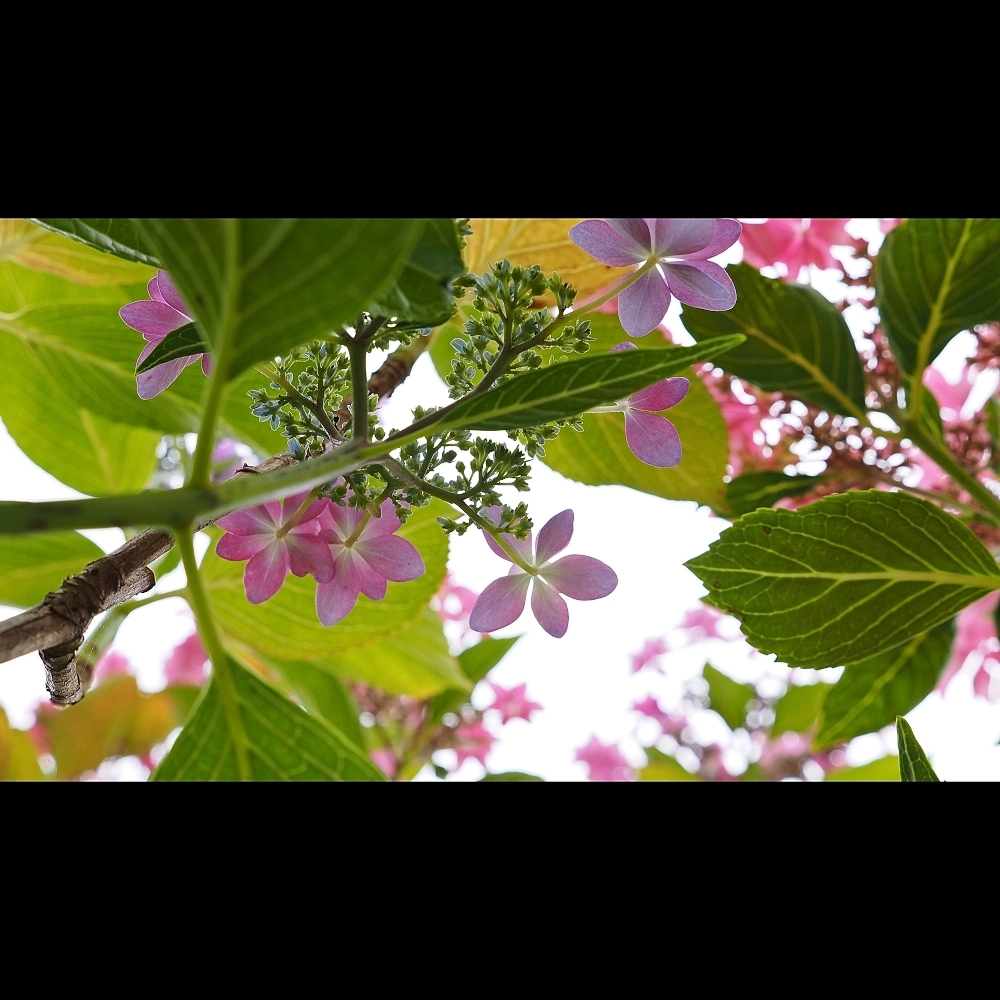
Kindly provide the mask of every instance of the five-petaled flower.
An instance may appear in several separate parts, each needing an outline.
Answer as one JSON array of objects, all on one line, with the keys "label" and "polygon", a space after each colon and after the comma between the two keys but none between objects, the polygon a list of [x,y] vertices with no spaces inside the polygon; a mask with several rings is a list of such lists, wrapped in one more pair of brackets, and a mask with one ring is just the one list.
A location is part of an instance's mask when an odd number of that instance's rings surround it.
[{"label": "five-petaled flower", "polygon": [[576,750],[575,760],[585,763],[589,769],[589,781],[624,781],[635,780],[634,771],[616,744],[604,744],[594,735],[586,745]]},{"label": "five-petaled flower", "polygon": [[[595,558],[580,555],[566,556],[552,563],[552,558],[569,544],[572,536],[574,515],[572,510],[565,510],[548,521],[538,533],[537,547],[533,550],[531,532],[523,541],[505,533],[501,536],[523,565],[519,565],[487,531],[484,538],[495,553],[513,564],[508,575],[489,584],[481,594],[470,616],[470,629],[480,632],[493,632],[515,622],[523,611],[529,588],[532,584],[531,608],[536,619],[545,631],[558,639],[564,635],[568,626],[568,607],[560,594],[579,600],[594,600],[607,596],[616,588],[618,581],[613,569]],[[500,507],[483,508],[482,514],[496,524],[501,511]]]},{"label": "five-petaled flower", "polygon": [[580,223],[569,230],[571,240],[602,263],[618,267],[656,263],[618,295],[619,317],[626,332],[633,337],[645,336],[663,322],[673,294],[684,304],[705,310],[720,311],[731,309],[736,301],[735,287],[723,268],[709,259],[725,251],[738,240],[742,226],[734,219],[609,219],[605,221],[593,219]]},{"label": "five-petaled flower", "polygon": [[[137,358],[137,365],[141,364],[168,334],[194,321],[179,292],[167,273],[161,270],[148,282],[149,300],[142,300],[127,304],[119,310],[120,317],[131,328],[141,333],[148,343]],[[137,376],[138,395],[144,399],[151,399],[171,385],[187,366],[201,359],[204,375],[211,376],[211,357],[207,354],[196,354],[161,364]]]},{"label": "five-petaled flower", "polygon": [[244,585],[247,598],[251,604],[264,603],[279,591],[289,571],[300,577],[311,573],[321,584],[334,576],[334,565],[329,546],[319,535],[322,529],[319,516],[330,505],[327,499],[317,499],[302,511],[310,492],[305,491],[280,501],[274,501],[225,515],[215,522],[227,532],[218,542],[215,553],[222,558],[235,561],[249,559],[244,574]]},{"label": "five-petaled flower", "polygon": [[419,552],[409,541],[394,534],[401,526],[391,500],[385,500],[380,509],[381,516],[376,518],[356,508],[328,503],[320,517],[323,528],[319,536],[329,548],[335,568],[330,577],[320,582],[316,592],[316,609],[320,621],[327,627],[345,618],[354,607],[360,592],[372,600],[383,600],[387,591],[387,581],[406,582],[417,578],[424,573],[425,567]]},{"label": "five-petaled flower", "polygon": [[522,683],[510,689],[506,689],[499,685],[492,682],[488,682],[496,697],[490,708],[501,713],[501,724],[504,725],[511,720],[517,718],[531,722],[531,713],[541,710],[543,706],[528,699],[526,695],[526,683]]}]

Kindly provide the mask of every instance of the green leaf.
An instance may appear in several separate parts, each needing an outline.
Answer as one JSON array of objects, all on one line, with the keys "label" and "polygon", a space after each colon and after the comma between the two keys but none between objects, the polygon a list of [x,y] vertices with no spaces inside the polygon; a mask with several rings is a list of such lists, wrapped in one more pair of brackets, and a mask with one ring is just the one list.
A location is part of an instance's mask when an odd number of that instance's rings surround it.
[{"label": "green leaf", "polygon": [[866,380],[850,331],[839,310],[818,292],[807,286],[766,278],[748,264],[739,264],[726,269],[737,289],[737,304],[726,312],[709,312],[685,306],[681,317],[685,327],[698,342],[726,334],[743,333],[747,342],[728,353],[722,366],[726,371],[768,391],[789,392],[837,414],[864,415]]},{"label": "green leaf", "polygon": [[687,771],[675,758],[660,751],[655,747],[643,748],[649,762],[645,767],[639,770],[639,780],[644,781],[699,781],[698,775]]},{"label": "green leaf", "polygon": [[824,781],[900,781],[900,775],[899,758],[894,755],[889,755],[861,766],[841,769],[826,774]]},{"label": "green leaf", "polygon": [[451,282],[465,272],[455,219],[429,219],[396,281],[391,288],[369,307],[369,312],[395,318],[396,329],[407,330],[435,327],[447,322],[454,311],[455,300]]},{"label": "green leaf", "polygon": [[757,696],[753,685],[735,681],[706,663],[703,670],[703,675],[709,686],[709,707],[720,715],[732,731],[745,725],[748,702]]},{"label": "green leaf", "polygon": [[1000,219],[909,219],[889,233],[879,253],[875,273],[879,316],[898,362],[905,372],[919,375],[956,333],[981,323],[1000,319]]},{"label": "green leaf", "polygon": [[693,346],[632,351],[565,362],[521,375],[485,393],[467,396],[451,410],[434,429],[510,430],[575,416],[594,406],[605,405],[626,397],[658,380],[682,373],[694,363],[722,354],[743,341],[741,336],[720,338]]},{"label": "green leaf", "polygon": [[271,660],[269,664],[277,670],[308,711],[321,717],[330,723],[358,747],[364,747],[364,738],[359,720],[359,711],[352,695],[337,677],[311,663]]},{"label": "green leaf", "polygon": [[[279,690],[230,658],[230,668],[238,702],[239,719],[245,733],[251,772],[255,780],[385,780],[385,776],[359,747],[350,742],[344,734],[320,717],[310,714],[287,699]],[[151,776],[150,780],[238,780],[234,737],[215,678],[210,678],[194,710],[170,751]]]},{"label": "green leaf", "polygon": [[424,227],[424,220],[362,219],[161,219],[141,221],[141,230],[176,283],[210,343],[216,346],[225,338],[234,345],[229,371],[233,376],[257,361],[285,353],[289,348],[329,333],[356,320],[365,307],[389,287],[405,264]]},{"label": "green leaf", "polygon": [[0,603],[14,607],[27,608],[39,602],[49,592],[58,589],[65,578],[81,571],[86,564],[105,555],[100,548],[84,536],[72,531],[18,536],[0,536]]},{"label": "green leaf", "polygon": [[820,476],[790,476],[780,472],[761,472],[747,473],[736,477],[726,486],[726,495],[730,511],[735,516],[740,516],[762,507],[771,507],[776,501],[785,497],[802,495],[814,489],[827,478]]},{"label": "green leaf", "polygon": [[156,267],[160,266],[159,260],[144,237],[134,219],[32,219],[30,221],[101,251],[112,254],[123,259]]},{"label": "green leaf", "polygon": [[897,739],[899,752],[899,773],[901,781],[927,781],[936,782],[940,781],[921,746],[917,741],[909,724],[901,716],[896,718]]},{"label": "green leaf", "polygon": [[769,732],[772,738],[786,732],[809,733],[815,726],[825,698],[833,686],[825,683],[818,683],[813,685],[804,685],[790,686],[784,696],[774,704],[775,720]]},{"label": "green leaf", "polygon": [[479,780],[485,782],[512,781],[523,782],[527,781],[534,782],[544,782],[545,778],[523,772],[512,771],[510,772],[489,773]]},{"label": "green leaf", "polygon": [[195,324],[189,323],[169,333],[136,369],[136,376],[167,362],[205,353],[209,350]]},{"label": "green leaf", "polygon": [[920,704],[933,689],[949,657],[955,633],[954,620],[948,620],[935,628],[916,636],[907,643],[847,666],[841,680],[832,688],[823,705],[823,721],[814,745],[823,747],[881,729]]},{"label": "green leaf", "polygon": [[35,780],[44,780],[44,775],[40,768],[36,749],[30,737],[26,732],[10,728],[5,711],[0,707],[0,781]]},{"label": "green leaf", "polygon": [[[444,578],[449,542],[435,519],[450,509],[435,499],[429,506],[416,509],[397,534],[417,546],[426,567],[424,575],[409,583],[389,583],[386,597],[377,603],[361,595],[354,610],[343,620],[328,628],[319,623],[315,608],[315,581],[310,577],[300,578],[289,575],[277,595],[256,607],[247,602],[243,586],[244,564],[220,559],[214,553],[214,544],[201,567],[220,626],[232,638],[260,652],[266,658],[308,661],[336,673],[345,673],[395,691],[414,693],[446,687],[442,673],[462,686],[463,679],[453,658],[441,659],[440,644],[448,654],[442,632],[440,640],[426,636],[410,656],[404,642],[392,647],[393,656],[384,645],[409,625],[418,621]],[[347,655],[356,649],[380,644],[382,655]]]},{"label": "green leaf", "polygon": [[458,656],[458,661],[465,676],[474,683],[484,678],[503,658],[520,638],[520,636],[498,639],[490,637],[485,637],[478,642],[462,651]]},{"label": "green leaf", "polygon": [[1000,587],[1000,569],[983,545],[967,528],[932,503],[902,493],[871,490],[832,495],[797,511],[760,510],[742,517],[702,554],[685,564],[708,587],[710,603],[740,619],[744,635],[760,652],[776,654],[780,661],[804,667],[825,667],[855,662],[898,645],[952,617],[965,606]]}]

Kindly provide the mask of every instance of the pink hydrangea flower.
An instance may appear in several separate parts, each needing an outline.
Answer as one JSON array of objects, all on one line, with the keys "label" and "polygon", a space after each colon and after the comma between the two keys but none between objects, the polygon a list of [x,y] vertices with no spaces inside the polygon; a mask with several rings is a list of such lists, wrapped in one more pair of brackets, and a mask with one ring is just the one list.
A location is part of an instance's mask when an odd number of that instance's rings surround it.
[{"label": "pink hydrangea flower", "polygon": [[208,677],[208,657],[196,631],[173,649],[164,666],[167,686],[201,686]]},{"label": "pink hydrangea flower", "polygon": [[[609,595],[617,586],[617,576],[611,568],[595,558],[579,555],[567,556],[552,563],[552,558],[569,544],[573,531],[573,510],[565,510],[548,521],[539,532],[537,546],[533,552],[531,533],[522,541],[509,534],[503,534],[504,540],[530,568],[529,572],[517,565],[489,533],[483,532],[487,543],[495,553],[513,564],[508,575],[489,584],[480,596],[470,616],[470,629],[480,632],[493,632],[514,622],[523,612],[528,592],[532,588],[531,607],[535,618],[545,631],[558,639],[567,631],[569,611],[561,593],[576,600],[595,600]],[[484,508],[483,514],[499,524],[500,507]]]},{"label": "pink hydrangea flower", "polygon": [[1000,647],[994,614],[1000,594],[992,593],[971,604],[959,612],[956,621],[956,633],[950,657],[936,688],[943,693],[974,651],[984,655],[995,654]]},{"label": "pink hydrangea flower", "polygon": [[688,633],[688,641],[690,645],[708,638],[715,638],[724,639],[725,637],[719,633],[717,628],[718,624],[724,616],[707,605],[702,605],[695,609],[688,611],[677,629]]},{"label": "pink hydrangea flower", "polygon": [[968,380],[969,367],[964,368],[962,379],[955,385],[950,384],[938,369],[929,365],[924,371],[922,377],[923,384],[930,390],[938,404],[940,408],[952,411],[952,416],[941,415],[947,419],[957,419],[973,387]]},{"label": "pink hydrangea flower", "polygon": [[[142,363],[161,341],[171,332],[195,321],[168,273],[161,270],[148,283],[149,299],[127,304],[119,310],[120,317],[129,327],[141,333],[148,343],[137,358],[137,365]],[[211,357],[207,354],[198,354],[161,364],[137,377],[137,387],[139,398],[148,399],[154,397],[171,385],[187,366],[201,360],[204,375],[211,376]]]},{"label": "pink hydrangea flower", "polygon": [[530,722],[532,713],[543,709],[541,705],[528,699],[526,695],[526,682],[507,690],[499,685],[492,682],[488,682],[494,693],[495,699],[490,708],[501,713],[501,725],[505,724],[516,717]]},{"label": "pink hydrangea flower", "polygon": [[636,673],[648,666],[660,673],[664,673],[658,659],[668,652],[669,648],[664,639],[662,638],[646,639],[641,650],[637,654],[630,654],[631,668],[631,673]]},{"label": "pink hydrangea flower", "polygon": [[629,763],[615,744],[604,744],[594,735],[585,746],[576,750],[574,759],[585,763],[589,770],[589,781],[629,781],[635,779],[635,774]]},{"label": "pink hydrangea flower", "polygon": [[658,722],[664,734],[677,738],[688,724],[687,719],[683,716],[670,714],[662,709],[654,696],[650,694],[641,702],[633,702],[632,709]]},{"label": "pink hydrangea flower", "polygon": [[[608,407],[597,407],[593,412],[624,411],[626,441],[630,450],[642,462],[653,467],[668,468],[678,466],[682,457],[682,447],[678,432],[672,422],[658,412],[674,406],[686,396],[690,386],[688,378],[675,377],[659,381]],[[637,349],[633,343],[625,342],[613,347],[610,353]]]},{"label": "pink hydrangea flower", "polygon": [[391,750],[387,748],[380,748],[369,751],[369,756],[383,772],[391,778],[395,776],[397,768],[397,764],[395,756]]},{"label": "pink hydrangea flower", "polygon": [[101,657],[94,671],[93,677],[94,685],[110,677],[118,675],[125,675],[130,673],[131,663],[125,655],[113,649],[109,649]]},{"label": "pink hydrangea flower", "polygon": [[273,501],[223,516],[215,522],[227,532],[218,542],[215,553],[222,558],[235,561],[249,560],[244,573],[244,585],[247,598],[251,604],[259,604],[273,597],[280,589],[289,571],[300,577],[310,574],[322,583],[333,578],[334,566],[328,545],[319,537],[322,527],[319,517],[329,506],[327,499],[317,499],[292,523],[310,494],[307,490],[280,501]]},{"label": "pink hydrangea flower", "polygon": [[456,769],[460,768],[466,759],[472,758],[477,760],[485,766],[485,761],[496,739],[482,723],[478,723],[460,725],[455,731],[456,740],[454,747],[457,757]]},{"label": "pink hydrangea flower", "polygon": [[387,592],[387,581],[405,582],[418,578],[426,571],[422,558],[412,543],[393,534],[402,526],[391,501],[386,499],[380,507],[381,516],[377,518],[355,508],[327,503],[320,518],[323,528],[320,537],[329,548],[335,568],[331,575],[319,583],[316,594],[316,607],[319,620],[328,627],[345,618],[356,605],[360,593],[375,601],[383,599]]},{"label": "pink hydrangea flower", "polygon": [[781,262],[788,266],[788,280],[796,280],[802,266],[814,264],[823,269],[841,266],[830,253],[830,245],[850,245],[853,241],[843,228],[850,219],[769,219],[763,224],[744,224],[740,238],[744,251],[744,259],[753,266],[759,268]]},{"label": "pink hydrangea flower", "polygon": [[626,267],[656,259],[658,264],[618,295],[619,318],[626,332],[633,337],[645,336],[663,321],[673,294],[683,303],[697,308],[718,311],[731,309],[736,301],[735,287],[723,268],[708,259],[723,252],[738,240],[742,226],[732,219],[593,219],[577,224],[568,231],[571,240],[602,263],[617,267]]}]

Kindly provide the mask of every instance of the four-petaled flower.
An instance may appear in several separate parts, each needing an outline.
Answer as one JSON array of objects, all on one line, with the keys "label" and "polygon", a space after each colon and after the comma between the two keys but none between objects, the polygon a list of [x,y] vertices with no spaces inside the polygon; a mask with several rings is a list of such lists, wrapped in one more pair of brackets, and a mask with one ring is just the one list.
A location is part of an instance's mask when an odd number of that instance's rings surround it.
[{"label": "four-petaled flower", "polygon": [[719,311],[731,309],[736,301],[735,287],[723,268],[708,259],[725,251],[738,240],[742,226],[734,219],[608,219],[604,221],[593,219],[580,223],[569,230],[571,240],[602,263],[620,268],[655,261],[654,266],[618,295],[619,317],[626,332],[633,337],[645,336],[663,322],[673,294],[684,304],[706,310]]},{"label": "four-petaled flower", "polygon": [[[141,333],[148,343],[138,357],[137,364],[141,364],[162,340],[170,333],[194,321],[179,292],[167,273],[161,270],[150,281],[147,286],[151,298],[127,304],[119,310],[120,317],[129,327]],[[137,376],[138,395],[145,400],[154,397],[173,383],[186,366],[201,360],[204,375],[211,376],[211,357],[207,354],[196,354],[159,365]]]},{"label": "four-petaled flower", "polygon": [[321,527],[319,516],[330,504],[326,499],[316,500],[300,514],[300,510],[309,496],[309,490],[279,501],[274,501],[222,516],[216,523],[228,532],[217,543],[216,554],[222,558],[235,561],[249,559],[244,574],[244,585],[247,598],[251,604],[259,604],[274,596],[280,589],[289,571],[300,577],[311,573],[321,584],[333,576],[334,566],[329,547],[320,536]]},{"label": "four-petaled flower", "polygon": [[[470,616],[470,629],[480,632],[493,632],[515,622],[523,611],[529,588],[533,583],[531,605],[534,616],[545,631],[556,638],[563,637],[568,627],[568,607],[560,594],[579,600],[594,600],[607,596],[616,588],[618,580],[613,570],[598,559],[580,555],[568,556],[551,563],[552,558],[569,544],[572,536],[574,515],[572,510],[566,510],[552,517],[540,531],[534,553],[531,533],[522,541],[507,533],[501,536],[525,566],[518,565],[487,531],[484,536],[491,549],[502,558],[513,563],[508,575],[489,584],[481,594]],[[482,514],[498,524],[501,507],[483,508]]]},{"label": "four-petaled flower", "polygon": [[475,723],[460,725],[455,731],[455,740],[454,747],[457,757],[456,770],[461,767],[466,759],[473,758],[485,766],[485,759],[491,750],[496,738],[480,721]]},{"label": "four-petaled flower", "polygon": [[345,618],[354,607],[360,593],[375,601],[385,598],[388,581],[407,582],[424,574],[424,563],[417,549],[407,540],[393,535],[401,526],[391,500],[385,500],[380,508],[381,516],[376,518],[356,508],[327,503],[320,517],[323,528],[319,536],[329,547],[335,567],[334,572],[319,584],[316,593],[316,609],[320,621],[327,627]]},{"label": "four-petaled flower", "polygon": [[165,664],[165,674],[168,687],[180,685],[201,686],[207,678],[207,665],[208,657],[196,631],[174,648]]},{"label": "four-petaled flower", "polygon": [[501,712],[501,724],[504,725],[512,719],[519,718],[530,722],[531,714],[542,709],[541,705],[529,700],[526,695],[526,682],[507,690],[499,685],[492,682],[488,682],[494,693],[495,699],[490,708]]},{"label": "four-petaled flower", "polygon": [[823,269],[841,266],[830,252],[830,245],[848,245],[854,242],[843,228],[850,219],[782,219],[774,218],[760,224],[744,225],[740,238],[744,251],[744,260],[759,269],[782,261],[788,268],[787,279],[794,282],[797,278],[801,267],[813,264]]},{"label": "four-petaled flower", "polygon": [[[625,432],[627,445],[635,456],[646,465],[668,469],[677,466],[682,459],[682,447],[679,435],[672,422],[658,413],[679,403],[687,394],[690,384],[687,378],[675,377],[659,381],[635,393],[611,407],[595,408],[599,412],[621,410],[625,415]],[[625,342],[613,347],[610,353],[637,349],[633,343]]]}]

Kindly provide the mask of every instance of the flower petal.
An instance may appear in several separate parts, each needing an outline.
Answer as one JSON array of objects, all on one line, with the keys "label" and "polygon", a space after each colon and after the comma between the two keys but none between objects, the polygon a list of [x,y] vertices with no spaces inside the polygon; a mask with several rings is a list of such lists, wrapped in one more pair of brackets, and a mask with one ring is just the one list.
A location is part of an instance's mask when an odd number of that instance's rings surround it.
[{"label": "flower petal", "polygon": [[324,626],[330,626],[346,617],[356,605],[360,589],[355,586],[353,576],[346,577],[337,572],[331,581],[318,583],[316,594],[316,609],[318,618]]},{"label": "flower petal", "polygon": [[310,574],[319,582],[327,582],[334,577],[334,562],[329,545],[315,534],[301,533],[294,529],[285,536],[284,540],[287,550],[290,569],[296,576],[303,577]]},{"label": "flower petal", "polygon": [[[281,501],[280,524],[283,526],[287,524],[309,497],[310,491],[306,490],[285,498]],[[328,498],[316,498],[299,521],[295,529],[318,518],[329,503]],[[314,533],[320,529],[318,523],[310,530]]]},{"label": "flower petal", "polygon": [[587,220],[572,227],[568,233],[570,239],[598,261],[611,266],[622,267],[631,266],[648,258],[649,250],[641,242],[637,241],[629,234],[619,231],[607,222],[596,220]]},{"label": "flower petal", "polygon": [[232,561],[243,561],[251,558],[270,544],[275,538],[274,533],[252,535],[228,533],[221,537],[216,546],[216,554],[221,558]]},{"label": "flower petal", "polygon": [[624,290],[618,297],[619,317],[623,327],[630,336],[637,337],[645,336],[662,322],[670,303],[671,293],[662,275],[654,268]]},{"label": "flower petal", "polygon": [[160,269],[156,277],[158,294],[156,297],[170,306],[180,313],[185,316],[187,322],[193,321],[193,314],[184,301],[180,293],[169,274]]},{"label": "flower petal", "polygon": [[659,468],[671,468],[677,466],[682,458],[682,448],[678,433],[673,424],[666,418],[649,412],[629,410],[625,416],[625,429],[626,441],[630,450],[642,463]]},{"label": "flower petal", "polygon": [[546,580],[559,591],[567,596],[577,600],[594,600],[602,598],[614,591],[618,583],[617,575],[611,568],[598,559],[583,555],[567,556],[544,568],[543,573]]},{"label": "flower petal", "polygon": [[542,566],[568,545],[572,537],[574,526],[574,513],[571,509],[567,509],[554,516],[543,526],[538,535],[536,547],[535,565]]},{"label": "flower petal", "polygon": [[[502,538],[526,563],[533,564],[533,555],[532,534],[530,531],[524,540],[520,540],[508,533],[503,533]],[[483,531],[483,535],[490,548],[499,556],[507,561],[512,562],[509,556],[489,532]],[[481,509],[481,514],[494,525],[499,525],[502,509],[501,505]]]},{"label": "flower petal", "polygon": [[641,260],[647,259],[652,254],[652,238],[649,224],[651,220],[643,219],[619,219],[606,219],[609,226],[620,236],[631,243],[636,251],[642,254]]},{"label": "flower petal", "polygon": [[281,513],[277,501],[271,501],[266,504],[261,504],[229,513],[217,519],[216,524],[225,530],[240,535],[253,535],[267,533],[274,536],[276,532],[277,526],[275,518]]},{"label": "flower petal", "polygon": [[422,576],[426,568],[417,549],[406,539],[392,535],[367,538],[362,535],[354,546],[358,554],[381,576],[394,582],[406,582]]},{"label": "flower petal", "polygon": [[119,311],[120,318],[131,328],[149,336],[161,339],[174,330],[178,329],[191,321],[166,303],[150,300],[142,300],[124,305]]},{"label": "flower petal", "polygon": [[716,228],[714,219],[656,219],[647,221],[654,223],[652,227],[654,251],[657,257],[680,256],[699,252],[711,242],[715,234]]},{"label": "flower petal", "polygon": [[469,625],[471,630],[479,632],[492,632],[511,624],[519,618],[523,611],[531,576],[522,572],[497,579],[487,586],[480,595],[470,614]]},{"label": "flower petal", "polygon": [[630,399],[630,407],[634,409],[655,412],[669,408],[680,402],[687,394],[690,384],[688,379],[683,377],[675,377],[659,381],[650,386],[635,393]]},{"label": "flower petal", "polygon": [[359,539],[367,539],[393,533],[400,528],[401,524],[392,501],[387,499],[382,504],[380,508],[381,517],[372,517],[363,529]]},{"label": "flower petal", "polygon": [[740,240],[744,249],[744,260],[753,266],[759,268],[772,265],[779,260],[783,260],[793,243],[801,240],[802,219],[786,219],[772,218],[763,223],[744,226],[740,235]]},{"label": "flower petal", "polygon": [[138,397],[145,400],[153,398],[170,386],[179,376],[187,365],[186,360],[182,358],[159,365],[143,373],[136,376]]},{"label": "flower petal", "polygon": [[722,311],[730,309],[735,305],[737,297],[735,288],[724,268],[711,261],[692,260],[685,263],[671,263],[662,265],[670,290],[682,303],[698,308],[715,311]]},{"label": "flower petal", "polygon": [[199,356],[195,356],[196,358],[200,357],[202,369],[205,376],[211,377],[213,369],[213,363],[211,355],[206,353]]},{"label": "flower petal", "polygon": [[244,586],[248,602],[252,604],[260,604],[272,597],[279,591],[289,570],[288,554],[282,540],[274,539],[270,544],[255,555],[247,564],[244,574]]},{"label": "flower petal", "polygon": [[609,353],[616,353],[627,350],[638,350],[637,346],[634,343],[626,341],[616,345],[609,350]]},{"label": "flower petal", "polygon": [[555,589],[537,577],[532,591],[531,604],[532,611],[537,621],[547,633],[557,638],[561,638],[566,632],[568,627],[569,613],[566,603]]},{"label": "flower petal", "polygon": [[348,538],[356,529],[365,515],[363,511],[347,506],[340,506],[330,501],[319,515],[321,523],[326,527],[332,529],[340,540]]},{"label": "flower petal", "polygon": [[696,253],[685,255],[687,259],[707,259],[722,253],[734,244],[740,237],[743,228],[741,223],[733,219],[715,219],[715,233],[708,245]]}]

